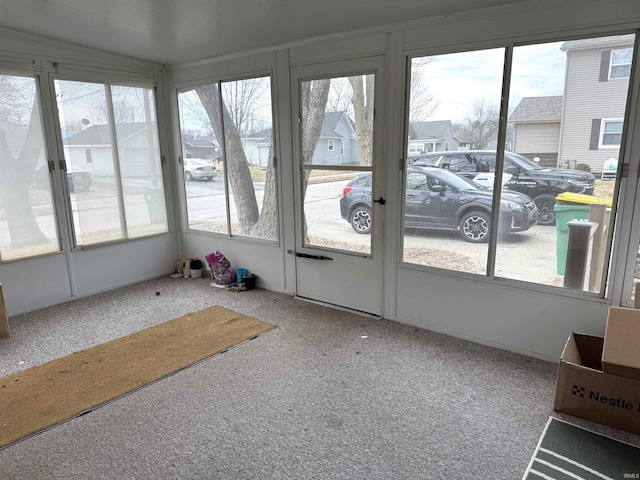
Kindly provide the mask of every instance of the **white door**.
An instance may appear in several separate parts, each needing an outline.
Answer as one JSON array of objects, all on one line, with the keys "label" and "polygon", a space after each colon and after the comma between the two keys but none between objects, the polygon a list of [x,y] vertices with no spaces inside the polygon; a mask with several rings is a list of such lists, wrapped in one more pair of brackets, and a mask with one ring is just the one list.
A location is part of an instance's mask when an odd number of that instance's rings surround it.
[{"label": "white door", "polygon": [[288,252],[296,256],[296,295],[377,315],[382,313],[382,223],[384,215],[383,178],[378,167],[383,149],[380,129],[382,124],[383,57],[374,57],[365,59],[292,68],[292,85],[296,86],[292,97],[293,118],[298,120],[298,127],[294,133],[296,212],[296,250]]}]

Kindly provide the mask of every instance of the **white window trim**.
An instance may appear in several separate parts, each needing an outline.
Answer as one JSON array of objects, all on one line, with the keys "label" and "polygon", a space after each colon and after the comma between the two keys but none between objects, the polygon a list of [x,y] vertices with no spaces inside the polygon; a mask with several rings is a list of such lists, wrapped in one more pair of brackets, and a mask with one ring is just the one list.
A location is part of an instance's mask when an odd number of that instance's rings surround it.
[{"label": "white window trim", "polygon": [[619,149],[621,145],[620,144],[616,145],[609,145],[603,144],[603,138],[605,134],[605,124],[612,122],[619,122],[623,124],[623,128],[621,130],[621,135],[624,128],[624,118],[610,118],[606,119],[601,120],[599,136],[598,143],[598,149]]},{"label": "white window trim", "polygon": [[333,139],[329,139],[328,142],[327,147],[328,145],[328,151],[334,151],[335,149],[335,141]]},{"label": "white window trim", "polygon": [[613,56],[615,52],[619,52],[629,50],[633,50],[630,48],[626,49],[618,49],[610,51],[609,66],[608,79],[611,80],[615,80],[626,79],[630,78],[630,75],[625,76],[621,77],[613,77],[611,76],[611,72],[613,67],[625,66],[627,65],[631,68],[632,63],[625,63],[613,64]]}]

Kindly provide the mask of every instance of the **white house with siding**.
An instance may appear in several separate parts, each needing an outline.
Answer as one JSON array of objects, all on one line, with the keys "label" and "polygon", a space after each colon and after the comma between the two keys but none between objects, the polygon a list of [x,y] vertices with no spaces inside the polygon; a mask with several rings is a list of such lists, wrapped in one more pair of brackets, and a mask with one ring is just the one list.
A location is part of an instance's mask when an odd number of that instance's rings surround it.
[{"label": "white house with siding", "polygon": [[562,123],[559,146],[558,164],[573,166],[578,163],[587,163],[593,172],[601,172],[605,161],[611,158],[618,158],[621,140],[633,51],[634,34],[563,42],[561,49],[567,54],[566,67],[566,76]]},{"label": "white house with siding", "polygon": [[[82,168],[98,176],[112,176],[114,172],[114,157],[111,145],[111,129],[109,125],[92,125],[64,139],[65,158],[72,164]],[[118,148],[118,158],[122,177],[145,176],[152,174],[150,167],[150,154],[157,155],[158,150],[157,145],[153,152],[149,152],[149,138],[147,134],[146,123],[141,122],[116,125],[115,130]],[[151,124],[151,129],[156,128],[155,124]]]}]

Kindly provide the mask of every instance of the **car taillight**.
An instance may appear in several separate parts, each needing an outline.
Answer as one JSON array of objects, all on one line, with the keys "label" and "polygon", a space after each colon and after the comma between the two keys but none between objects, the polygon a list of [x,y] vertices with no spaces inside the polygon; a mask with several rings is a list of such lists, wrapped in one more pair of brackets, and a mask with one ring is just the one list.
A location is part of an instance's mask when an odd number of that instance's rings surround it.
[{"label": "car taillight", "polygon": [[343,191],[343,195],[347,195],[352,189],[351,187],[347,186],[345,187],[344,187]]},{"label": "car taillight", "polygon": [[199,171],[203,171],[203,167],[198,167],[194,170]]}]

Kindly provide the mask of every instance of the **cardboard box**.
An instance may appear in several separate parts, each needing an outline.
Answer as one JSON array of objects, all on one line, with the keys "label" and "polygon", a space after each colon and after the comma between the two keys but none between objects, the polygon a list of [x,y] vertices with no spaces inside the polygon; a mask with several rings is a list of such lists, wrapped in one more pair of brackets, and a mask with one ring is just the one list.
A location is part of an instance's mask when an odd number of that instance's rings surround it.
[{"label": "cardboard box", "polygon": [[640,310],[617,307],[609,307],[602,356],[603,372],[610,374],[640,380]]},{"label": "cardboard box", "polygon": [[604,424],[616,428],[640,435],[640,381],[603,372],[601,359],[605,340],[601,337],[572,333],[566,344],[559,363],[554,409],[558,411]]},{"label": "cardboard box", "polygon": [[8,317],[4,300],[2,289],[2,285],[0,282],[0,338],[4,338],[10,336]]}]

